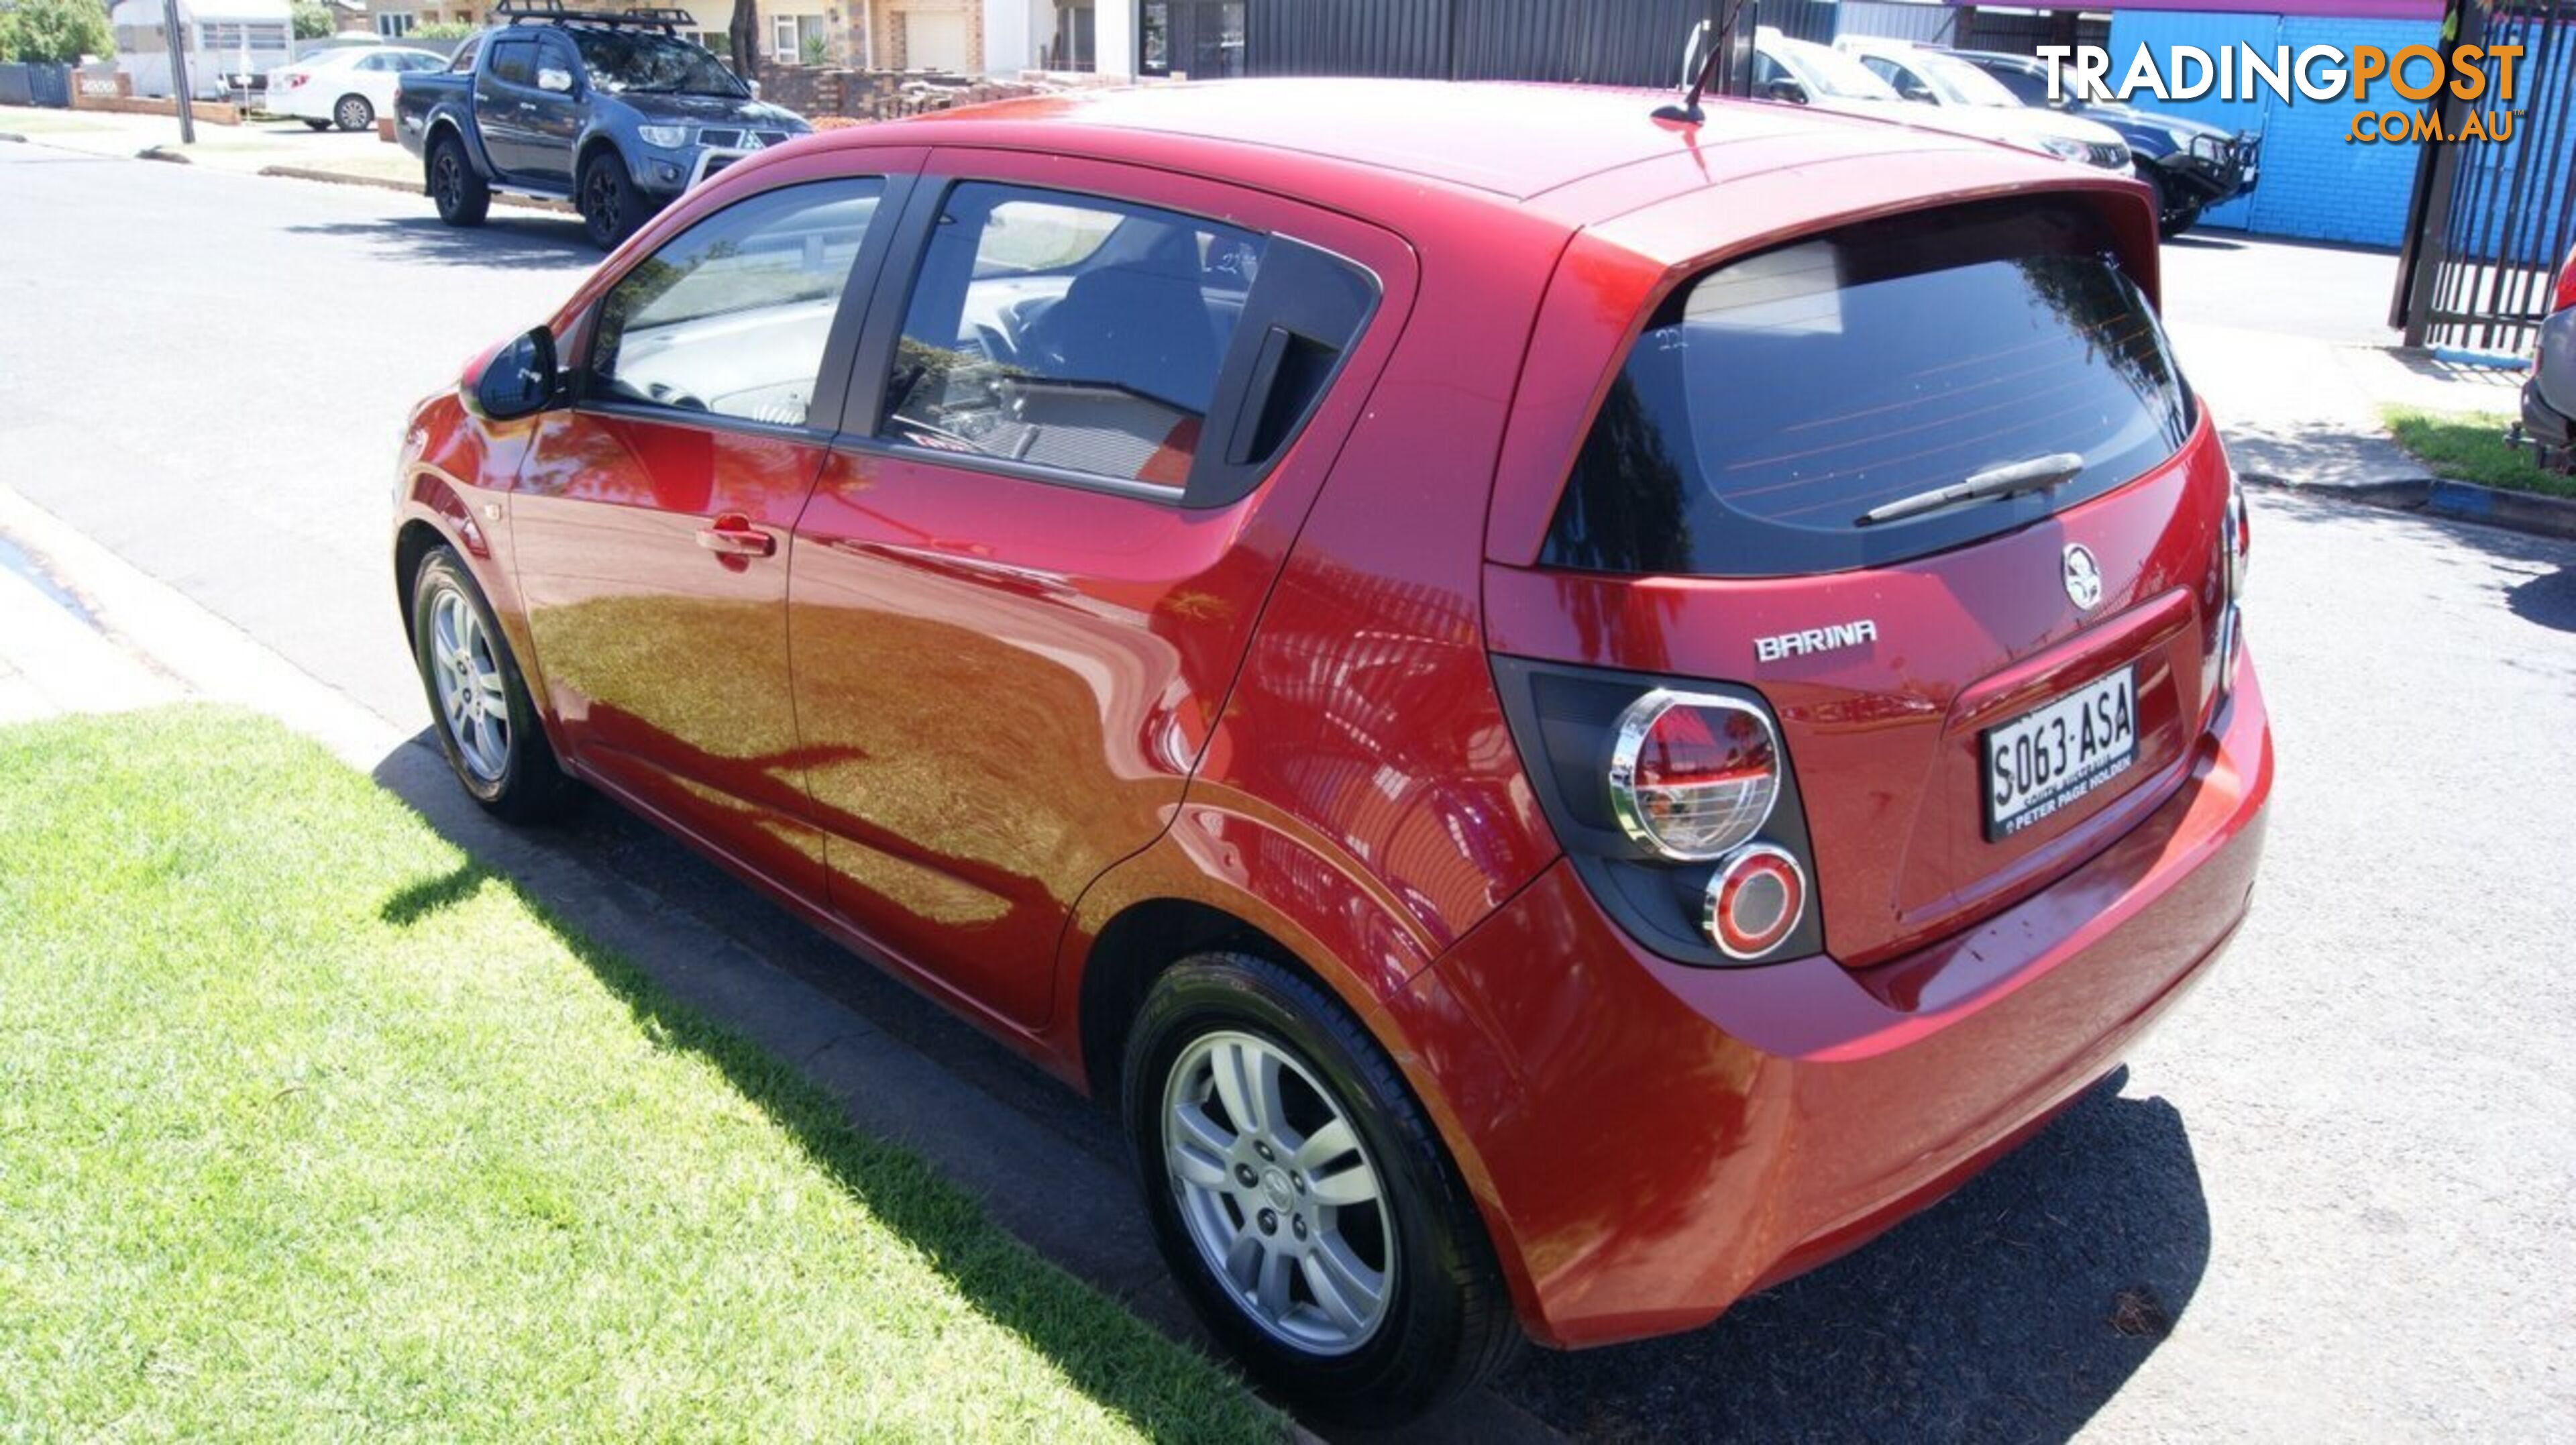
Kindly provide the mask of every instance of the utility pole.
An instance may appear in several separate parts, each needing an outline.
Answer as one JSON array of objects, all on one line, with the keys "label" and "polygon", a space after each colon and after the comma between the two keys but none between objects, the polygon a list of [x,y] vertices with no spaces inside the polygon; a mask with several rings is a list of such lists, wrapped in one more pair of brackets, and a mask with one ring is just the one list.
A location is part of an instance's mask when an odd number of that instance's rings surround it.
[{"label": "utility pole", "polygon": [[165,31],[173,92],[183,145],[193,145],[195,140],[189,78],[186,67],[186,51],[177,0],[163,0]]}]

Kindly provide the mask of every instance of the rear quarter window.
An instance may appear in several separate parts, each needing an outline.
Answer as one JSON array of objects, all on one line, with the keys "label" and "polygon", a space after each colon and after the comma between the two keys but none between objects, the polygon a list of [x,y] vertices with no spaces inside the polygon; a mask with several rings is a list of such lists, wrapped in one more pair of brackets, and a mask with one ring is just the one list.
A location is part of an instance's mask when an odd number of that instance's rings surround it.
[{"label": "rear quarter window", "polygon": [[[1608,572],[1744,576],[1794,575],[1885,565],[1995,536],[2130,481],[2174,455],[2193,426],[2190,398],[2150,304],[2114,259],[2100,218],[2074,200],[1975,205],[1864,224],[1735,260],[1683,285],[1649,321],[1615,379],[1577,458],[1542,558],[1553,565]],[[2070,452],[2083,460],[2073,479],[2046,491],[1959,504],[1897,521],[1861,522],[1869,510],[2002,466]]]}]

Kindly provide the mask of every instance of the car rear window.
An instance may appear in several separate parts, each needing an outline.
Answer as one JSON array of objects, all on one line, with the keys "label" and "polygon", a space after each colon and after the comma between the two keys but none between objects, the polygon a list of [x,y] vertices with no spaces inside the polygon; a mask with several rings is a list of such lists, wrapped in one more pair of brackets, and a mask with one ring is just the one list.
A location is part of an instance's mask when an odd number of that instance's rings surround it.
[{"label": "car rear window", "polygon": [[[1998,535],[2130,481],[2175,454],[2192,426],[2191,401],[2150,304],[2115,261],[2099,217],[2074,200],[1975,205],[1863,224],[1733,261],[1682,287],[1647,325],[1623,365],[1580,452],[1543,556],[1549,564],[1597,571],[1732,576],[1794,575],[1884,565]],[[1988,471],[2066,453],[2082,459],[2071,479],[2055,487],[1866,524],[1863,513]]]}]

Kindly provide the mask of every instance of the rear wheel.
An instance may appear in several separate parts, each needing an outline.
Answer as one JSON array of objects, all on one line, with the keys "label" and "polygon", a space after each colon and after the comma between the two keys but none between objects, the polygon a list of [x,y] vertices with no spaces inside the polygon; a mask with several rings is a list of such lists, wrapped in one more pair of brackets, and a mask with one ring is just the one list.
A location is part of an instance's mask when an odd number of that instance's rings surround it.
[{"label": "rear wheel", "polygon": [[317,132],[326,131],[332,128],[333,122],[328,120],[322,120],[306,118],[302,123],[312,130]]},{"label": "rear wheel", "polygon": [[612,249],[626,238],[642,219],[641,197],[628,176],[623,161],[612,151],[600,150],[583,163],[577,189],[577,207],[590,240],[602,250]]},{"label": "rear wheel", "polygon": [[474,169],[461,141],[451,132],[443,132],[430,143],[427,164],[429,191],[442,221],[452,226],[468,227],[481,224],[487,215],[491,197],[489,186]]},{"label": "rear wheel", "polygon": [[334,106],[333,121],[340,130],[353,132],[373,127],[375,116],[371,102],[364,96],[353,94],[340,98]]},{"label": "rear wheel", "polygon": [[1310,981],[1263,958],[1214,952],[1182,961],[1157,979],[1136,1019],[1125,1055],[1123,1108],[1148,1211],[1165,1258],[1211,1331],[1257,1376],[1308,1416],[1363,1426],[1401,1423],[1473,1387],[1507,1359],[1520,1338],[1481,1219],[1436,1134],[1390,1061],[1362,1027]]},{"label": "rear wheel", "polygon": [[517,823],[559,815],[578,795],[574,784],[562,771],[545,736],[524,679],[480,589],[453,550],[442,546],[431,551],[421,564],[413,584],[412,627],[416,657],[443,752],[462,787],[486,809]]}]

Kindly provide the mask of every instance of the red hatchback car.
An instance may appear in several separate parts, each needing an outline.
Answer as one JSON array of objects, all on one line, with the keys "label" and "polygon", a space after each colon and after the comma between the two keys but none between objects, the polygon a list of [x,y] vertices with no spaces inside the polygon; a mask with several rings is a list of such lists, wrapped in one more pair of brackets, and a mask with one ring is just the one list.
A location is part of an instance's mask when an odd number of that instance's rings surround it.
[{"label": "red hatchback car", "polygon": [[2229,462],[2159,328],[2154,203],[2136,183],[1975,141],[1769,104],[1713,103],[1703,124],[1658,120],[1637,93],[1385,82],[1249,82],[1034,99],[821,135],[727,170],[633,237],[549,324],[494,351],[415,413],[401,460],[394,556],[409,635],[458,778],[496,813],[533,819],[586,783],[692,842],[814,924],[1124,1113],[1153,1228],[1214,1331],[1293,1402],[1338,1419],[1399,1420],[1467,1387],[1524,1335],[1569,1348],[1691,1328],[1939,1197],[2094,1082],[2217,955],[2246,913],[2273,764],[2266,715],[2237,619],[2247,533]]}]

